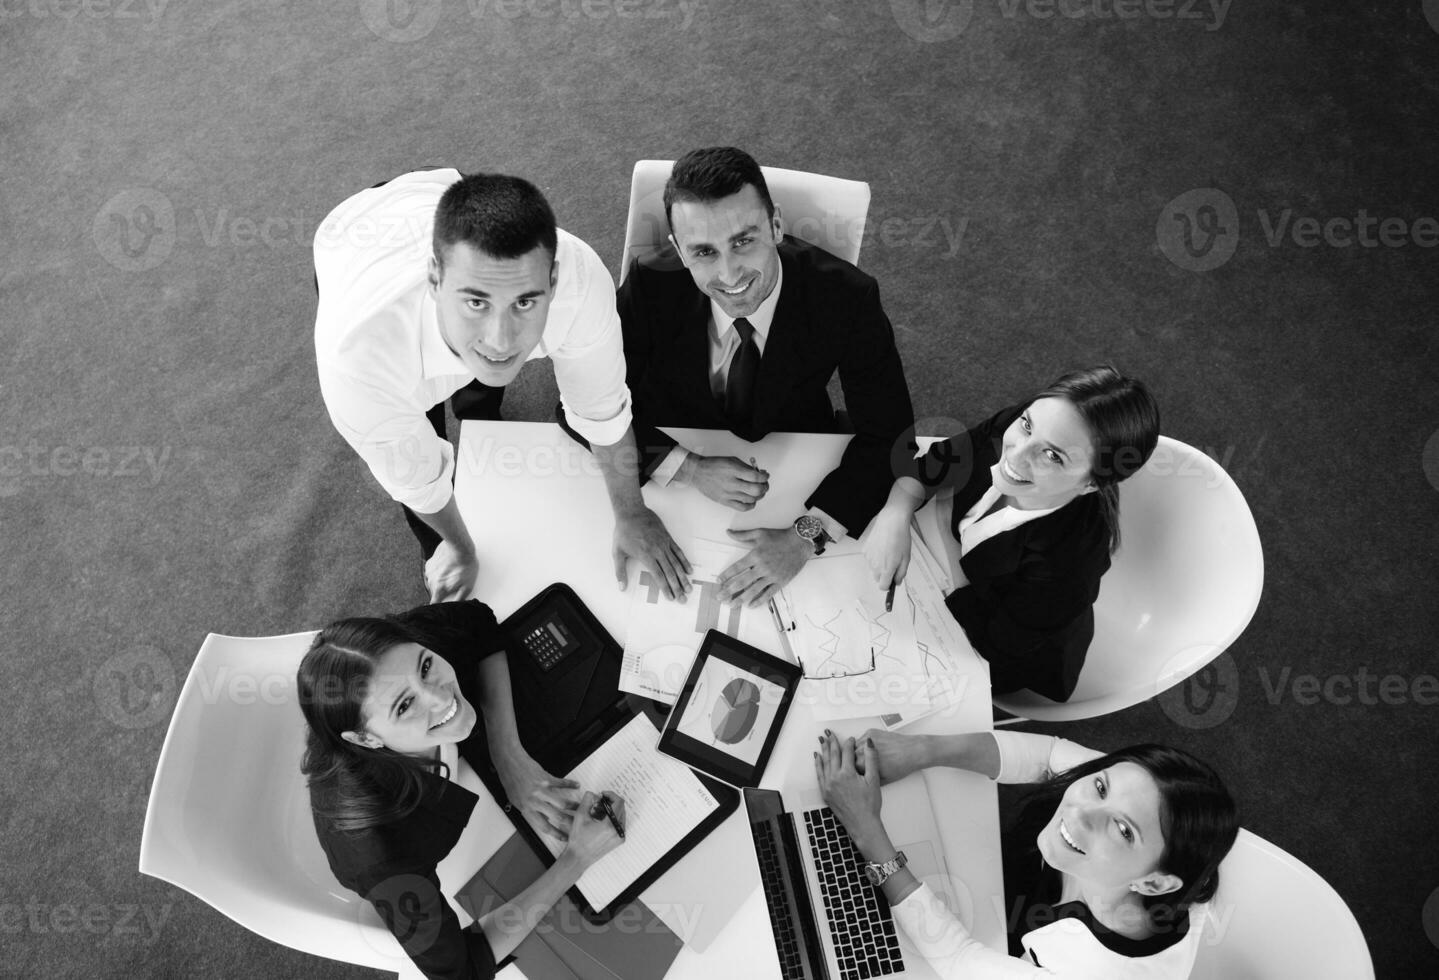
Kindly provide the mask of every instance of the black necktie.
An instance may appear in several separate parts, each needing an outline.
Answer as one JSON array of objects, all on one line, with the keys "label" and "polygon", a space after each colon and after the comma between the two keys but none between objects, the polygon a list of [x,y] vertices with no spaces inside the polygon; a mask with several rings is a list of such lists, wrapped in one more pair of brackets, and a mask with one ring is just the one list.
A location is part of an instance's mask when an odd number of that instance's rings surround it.
[{"label": "black necktie", "polygon": [[743,435],[750,428],[753,412],[755,383],[757,378],[760,361],[760,351],[754,339],[754,327],[744,318],[737,318],[732,322],[741,340],[730,361],[725,391],[725,412],[731,427],[736,433]]}]

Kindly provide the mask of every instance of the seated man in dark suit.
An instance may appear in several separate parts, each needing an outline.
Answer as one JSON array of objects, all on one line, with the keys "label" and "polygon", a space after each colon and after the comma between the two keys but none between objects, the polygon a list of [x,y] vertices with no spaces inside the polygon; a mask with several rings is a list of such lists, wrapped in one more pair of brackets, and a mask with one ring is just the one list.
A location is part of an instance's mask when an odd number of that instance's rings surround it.
[{"label": "seated man in dark suit", "polygon": [[882,309],[875,280],[846,261],[803,241],[787,237],[757,162],[738,148],[718,147],[691,151],[677,162],[663,195],[671,237],[683,268],[635,262],[617,293],[627,368],[645,474],[657,482],[690,484],[709,498],[739,510],[750,510],[768,489],[767,474],[734,457],[705,457],[679,446],[655,425],[727,429],[753,442],[774,431],[843,432],[825,388],[838,370],[853,436],[838,467],[824,478],[792,526],[731,533],[752,549],[721,575],[721,594],[757,605],[794,577],[811,555],[820,553],[827,541],[860,534],[885,501],[891,475],[890,452],[902,432],[914,424],[911,400],[889,320]]}]

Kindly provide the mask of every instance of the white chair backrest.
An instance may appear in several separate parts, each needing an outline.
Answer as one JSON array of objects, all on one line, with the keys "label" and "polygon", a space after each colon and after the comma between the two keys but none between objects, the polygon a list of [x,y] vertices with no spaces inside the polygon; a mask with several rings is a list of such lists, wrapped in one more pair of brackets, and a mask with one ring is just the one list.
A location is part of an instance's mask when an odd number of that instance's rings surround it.
[{"label": "white chair backrest", "polygon": [[[870,199],[870,186],[863,182],[771,167],[761,168],[772,199],[780,210],[786,233],[822,248],[856,265],[858,261]],[[663,190],[673,168],[673,161],[641,160],[634,165],[624,250],[618,279],[622,283],[634,258],[668,268],[680,268],[678,257],[668,243],[669,229],[664,212]]]},{"label": "white chair backrest", "polygon": [[995,697],[996,704],[1013,714],[1039,721],[1064,721],[1101,715],[1135,705],[1183,681],[1220,655],[1245,630],[1257,607],[1263,584],[1263,556],[1255,522],[1239,488],[1216,461],[1185,443],[1163,436],[1146,466],[1120,485],[1121,546],[1103,579],[1095,610],[1095,634],[1073,696],[1062,705],[1027,691]]},{"label": "white chair backrest", "polygon": [[180,694],[161,753],[150,796],[142,839],[139,870],[189,891],[245,927],[277,943],[317,955],[412,976],[413,965],[368,902],[342,887],[331,873],[311,822],[308,793],[300,767],[305,725],[297,703],[295,673],[313,632],[263,638],[240,638],[211,634],[206,638]]},{"label": "white chair backrest", "polygon": [[1234,847],[1221,865],[1219,890],[1211,905],[1212,917],[1201,943],[1191,980],[1278,980],[1292,977],[1307,980],[1373,980],[1375,975],[1365,939],[1351,911],[1331,886],[1302,862],[1259,836],[1242,829]]}]

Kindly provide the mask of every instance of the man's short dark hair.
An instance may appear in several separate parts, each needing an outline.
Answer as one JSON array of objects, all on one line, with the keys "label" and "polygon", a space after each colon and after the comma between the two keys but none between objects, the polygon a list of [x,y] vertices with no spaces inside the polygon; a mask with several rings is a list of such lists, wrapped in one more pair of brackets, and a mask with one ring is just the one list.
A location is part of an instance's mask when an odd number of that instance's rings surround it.
[{"label": "man's short dark hair", "polygon": [[666,217],[672,231],[671,210],[676,201],[712,202],[738,193],[747,184],[756,189],[770,218],[774,217],[774,206],[760,167],[750,155],[735,147],[721,146],[692,150],[677,160],[665,188],[663,199]]},{"label": "man's short dark hair", "polygon": [[533,184],[521,178],[498,174],[477,173],[463,176],[445,191],[436,208],[432,244],[437,262],[442,266],[449,248],[462,241],[495,259],[516,259],[543,245],[553,259],[557,246],[556,220],[546,198]]}]

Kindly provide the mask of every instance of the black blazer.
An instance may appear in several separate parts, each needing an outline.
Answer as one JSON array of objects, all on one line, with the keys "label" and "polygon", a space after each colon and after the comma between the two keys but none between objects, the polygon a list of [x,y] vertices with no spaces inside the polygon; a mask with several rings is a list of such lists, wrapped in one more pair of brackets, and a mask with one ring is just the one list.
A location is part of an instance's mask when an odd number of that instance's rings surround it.
[{"label": "black blazer", "polygon": [[[432,980],[483,980],[494,976],[498,967],[484,934],[477,929],[463,930],[442,892],[435,868],[456,844],[478,799],[473,793],[437,774],[427,778],[427,790],[419,807],[405,819],[358,832],[337,831],[315,814],[315,829],[338,882],[370,901],[417,967]],[[463,696],[479,711],[479,661],[502,651],[505,644],[491,609],[477,600],[421,606],[394,617],[406,625],[422,644],[447,660],[454,667]],[[478,773],[488,774],[490,762],[482,717],[471,734],[459,747],[459,752]]]},{"label": "black blazer", "polygon": [[[990,663],[992,692],[1000,694],[1027,688],[1059,702],[1067,700],[1073,691],[1094,632],[1093,608],[1101,578],[1110,565],[1108,532],[1096,494],[1086,494],[1051,513],[994,536],[973,548],[959,563],[970,583],[950,594],[945,601],[978,653]],[[958,522],[992,485],[991,468],[1000,457],[1004,431],[1029,405],[1025,403],[1004,410],[962,434],[933,445],[910,472],[932,495],[938,492],[954,494],[951,533],[958,540]]]},{"label": "black blazer", "polygon": [[[753,442],[774,431],[840,432],[826,388],[837,369],[854,434],[838,467],[825,478],[805,505],[819,507],[857,537],[886,500],[893,475],[889,456],[898,439],[913,423],[912,405],[890,322],[883,311],[875,279],[818,247],[788,237],[778,246],[784,281],[759,368],[752,429],[735,434]],[[711,394],[709,369],[709,299],[696,286],[687,269],[643,264],[636,260],[618,291],[617,304],[623,327],[627,380],[633,398],[636,433],[648,476],[676,442],[654,427],[659,425],[728,429],[724,408]]]}]

